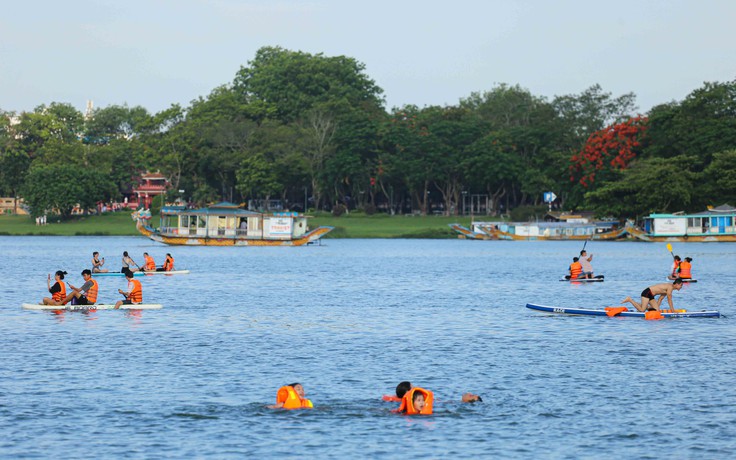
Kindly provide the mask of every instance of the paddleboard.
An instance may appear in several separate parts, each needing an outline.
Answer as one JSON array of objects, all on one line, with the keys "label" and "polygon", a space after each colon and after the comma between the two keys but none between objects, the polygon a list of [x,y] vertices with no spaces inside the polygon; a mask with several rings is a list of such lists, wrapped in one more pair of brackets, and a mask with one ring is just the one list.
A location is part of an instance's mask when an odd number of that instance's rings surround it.
[{"label": "paddleboard", "polygon": [[[23,303],[21,308],[29,310],[49,310],[72,311],[84,311],[107,310],[114,309],[115,305],[111,304],[85,305],[72,305],[68,304],[63,306],[46,305]],[[133,310],[152,309],[160,309],[164,307],[160,304],[143,304],[129,305],[123,304],[119,309]]]},{"label": "paddleboard", "polygon": [[[526,308],[539,311],[550,313],[573,315],[608,316],[606,311],[602,309],[574,308],[566,308],[550,306],[546,306],[533,304],[526,304]],[[673,313],[663,313],[662,315],[667,318],[696,318],[719,317],[722,315],[717,311],[704,311],[692,311]],[[629,317],[644,318],[645,313],[636,311],[625,311],[615,315],[618,317]]]},{"label": "paddleboard", "polygon": [[[170,271],[164,271],[158,272],[159,271],[154,271],[138,272],[140,271],[133,272],[134,276],[139,276],[162,275],[168,275],[189,274],[191,270],[174,270]],[[93,277],[112,276],[126,276],[121,272],[103,272],[101,273],[93,273],[92,275]]]},{"label": "paddleboard", "polygon": [[[683,283],[695,283],[699,281],[696,279],[682,279]],[[667,281],[671,282],[674,281],[674,280],[667,278]]]},{"label": "paddleboard", "polygon": [[560,279],[560,281],[577,282],[603,282],[604,280],[604,275],[598,275],[592,278],[584,278],[568,279],[564,277]]}]

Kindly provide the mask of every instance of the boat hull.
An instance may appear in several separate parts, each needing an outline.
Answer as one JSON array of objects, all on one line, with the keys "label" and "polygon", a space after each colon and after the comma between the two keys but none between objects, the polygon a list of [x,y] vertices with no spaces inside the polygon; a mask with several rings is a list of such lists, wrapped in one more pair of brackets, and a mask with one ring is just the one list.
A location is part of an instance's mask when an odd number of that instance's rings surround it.
[{"label": "boat hull", "polygon": [[[28,310],[62,311],[83,311],[110,310],[115,309],[113,304],[85,305],[68,305],[58,306],[23,303],[21,308]],[[144,310],[161,309],[164,307],[160,304],[146,304],[128,305],[124,304],[118,308],[122,310]]]},{"label": "boat hull", "polygon": [[530,236],[522,235],[517,235],[513,233],[503,231],[494,228],[488,230],[489,235],[496,239],[519,241],[564,241],[575,240],[579,241],[592,240],[614,240],[624,237],[627,233],[627,229],[623,228],[612,231],[601,233],[597,233],[590,235],[555,235],[551,236],[539,235]]},{"label": "boat hull", "polygon": [[736,242],[736,235],[693,235],[671,236],[664,236],[652,235],[637,227],[629,226],[627,228],[628,234],[637,239],[648,242]]},{"label": "boat hull", "polygon": [[[599,316],[608,316],[607,312],[602,309],[570,308],[566,308],[533,304],[526,304],[526,308],[534,310],[548,313],[572,315]],[[683,312],[673,313],[661,313],[666,318],[712,318],[721,316],[718,311],[707,311],[702,311]],[[627,317],[644,318],[646,313],[635,311],[624,311],[614,316],[618,317]]]},{"label": "boat hull", "polygon": [[475,232],[461,225],[457,224],[449,224],[450,228],[451,228],[457,232],[459,238],[471,239],[480,240],[487,240],[494,239],[486,233],[481,233]]}]

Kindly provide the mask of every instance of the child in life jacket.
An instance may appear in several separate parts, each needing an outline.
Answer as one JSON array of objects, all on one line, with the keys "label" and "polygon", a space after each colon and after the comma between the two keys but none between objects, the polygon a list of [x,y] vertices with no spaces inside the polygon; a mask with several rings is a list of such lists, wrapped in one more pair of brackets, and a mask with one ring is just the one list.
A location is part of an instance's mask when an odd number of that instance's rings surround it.
[{"label": "child in life jacket", "polygon": [[286,410],[305,408],[314,408],[311,400],[305,398],[305,392],[303,386],[299,383],[293,383],[282,387],[277,391],[276,404],[267,406],[272,409],[288,409]]}]

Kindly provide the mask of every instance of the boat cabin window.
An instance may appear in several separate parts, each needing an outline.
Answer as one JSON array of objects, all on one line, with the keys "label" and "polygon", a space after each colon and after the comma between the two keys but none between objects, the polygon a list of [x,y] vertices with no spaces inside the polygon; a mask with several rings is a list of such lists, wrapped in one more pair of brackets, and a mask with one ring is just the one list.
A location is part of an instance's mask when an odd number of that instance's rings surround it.
[{"label": "boat cabin window", "polygon": [[688,227],[701,227],[702,225],[702,218],[688,218]]},{"label": "boat cabin window", "polygon": [[180,222],[179,228],[180,227],[189,227],[189,216],[187,215],[181,215],[183,216],[179,216]]}]

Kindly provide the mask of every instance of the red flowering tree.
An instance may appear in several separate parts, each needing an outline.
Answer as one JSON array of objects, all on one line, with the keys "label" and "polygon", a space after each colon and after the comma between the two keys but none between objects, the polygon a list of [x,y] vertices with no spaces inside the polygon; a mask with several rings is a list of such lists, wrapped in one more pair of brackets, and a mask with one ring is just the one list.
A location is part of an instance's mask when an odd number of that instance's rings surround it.
[{"label": "red flowering tree", "polygon": [[596,179],[605,179],[609,171],[626,169],[636,156],[636,150],[639,146],[647,128],[647,117],[638,116],[621,123],[609,126],[590,135],[583,148],[579,153],[573,155],[570,159],[571,163],[569,169],[571,182],[577,182],[585,188],[591,189]]}]

